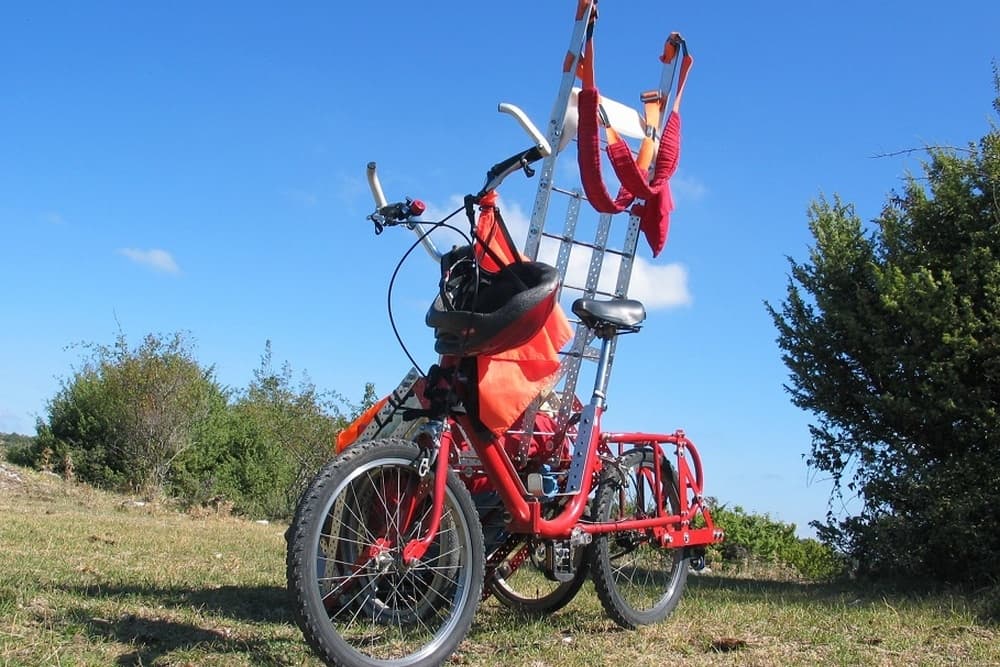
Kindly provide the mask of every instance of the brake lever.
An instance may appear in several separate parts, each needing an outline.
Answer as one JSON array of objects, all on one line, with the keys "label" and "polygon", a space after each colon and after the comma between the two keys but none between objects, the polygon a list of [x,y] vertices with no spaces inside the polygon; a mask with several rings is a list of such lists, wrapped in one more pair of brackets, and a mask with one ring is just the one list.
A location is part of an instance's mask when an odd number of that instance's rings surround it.
[{"label": "brake lever", "polygon": [[385,227],[394,226],[406,222],[411,218],[418,217],[425,212],[426,206],[421,200],[408,198],[403,202],[398,202],[381,206],[366,218],[374,223],[376,235],[381,234]]}]

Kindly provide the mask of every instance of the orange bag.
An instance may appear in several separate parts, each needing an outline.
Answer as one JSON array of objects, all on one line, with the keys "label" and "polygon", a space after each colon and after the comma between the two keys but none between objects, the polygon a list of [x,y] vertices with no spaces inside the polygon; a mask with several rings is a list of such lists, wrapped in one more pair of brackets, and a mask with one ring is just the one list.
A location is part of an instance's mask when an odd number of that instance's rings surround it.
[{"label": "orange bag", "polygon": [[[549,389],[557,376],[560,366],[559,351],[572,337],[572,329],[560,306],[556,304],[546,323],[534,337],[522,345],[498,354],[477,357],[478,377],[479,417],[483,424],[496,435],[500,435],[515,423],[533,399],[543,391]],[[497,196],[494,191],[481,198],[477,234],[496,256],[506,262],[512,262],[517,251],[509,246],[507,235],[503,233],[497,222],[495,205]],[[484,267],[490,270],[499,268],[487,252],[482,252],[479,260]]]}]

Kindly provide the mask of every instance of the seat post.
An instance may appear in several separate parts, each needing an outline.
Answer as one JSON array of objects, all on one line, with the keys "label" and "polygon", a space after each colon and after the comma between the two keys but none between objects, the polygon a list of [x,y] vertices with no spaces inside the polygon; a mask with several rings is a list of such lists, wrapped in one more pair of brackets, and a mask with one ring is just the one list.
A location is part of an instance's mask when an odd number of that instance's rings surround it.
[{"label": "seat post", "polygon": [[611,333],[599,336],[602,342],[599,354],[593,392],[591,402],[595,407],[602,409],[606,408],[607,386],[609,380],[612,352],[613,347],[612,342],[616,335],[612,328]]}]

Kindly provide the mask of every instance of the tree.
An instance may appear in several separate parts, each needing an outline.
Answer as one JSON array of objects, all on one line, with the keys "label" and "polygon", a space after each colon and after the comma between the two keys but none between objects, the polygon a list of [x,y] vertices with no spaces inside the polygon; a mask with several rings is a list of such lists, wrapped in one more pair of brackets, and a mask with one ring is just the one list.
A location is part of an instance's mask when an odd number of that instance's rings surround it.
[{"label": "tree", "polygon": [[269,514],[289,517],[302,492],[322,465],[332,456],[333,436],[346,424],[336,404],[344,402],[338,396],[317,391],[315,386],[304,374],[298,385],[293,384],[293,371],[286,361],[279,370],[273,367],[270,341],[267,341],[260,367],[254,371],[253,381],[236,403],[235,410],[253,428],[254,454],[247,460],[249,473],[257,462],[262,470],[269,470],[274,477],[269,480],[249,474],[246,481],[257,484],[264,481],[266,488],[259,489],[258,498],[273,497],[273,505],[267,508]]},{"label": "tree", "polygon": [[[287,362],[275,369],[269,340],[255,373],[247,389],[235,393],[225,414],[203,423],[198,445],[180,457],[173,480],[173,491],[190,503],[201,503],[213,498],[221,498],[231,503],[237,511],[259,517],[290,518],[301,494],[320,468],[333,454],[333,437],[347,423],[339,407],[347,402],[333,392],[320,392],[305,375],[296,384],[291,366]],[[366,387],[364,402],[374,393]]]},{"label": "tree", "polygon": [[[789,390],[794,404],[814,414],[809,465],[832,476],[837,494],[856,494],[863,503],[858,515],[839,519],[830,514],[825,525],[817,525],[822,536],[854,556],[869,572],[970,581],[1000,577],[1000,426],[1000,132],[994,126],[981,140],[962,149],[929,149],[922,177],[908,177],[901,194],[891,194],[878,219],[864,226],[852,207],[838,199],[813,202],[808,222],[815,241],[806,262],[789,259],[791,269],[786,297],[779,310],[767,304],[778,331],[778,342],[790,374]],[[994,106],[1000,114],[1000,96]]]},{"label": "tree", "polygon": [[49,462],[64,473],[72,473],[88,482],[154,496],[162,493],[172,466],[177,457],[195,444],[194,436],[199,423],[207,419],[213,409],[225,404],[224,394],[215,381],[211,369],[203,369],[194,358],[190,345],[182,334],[176,333],[168,337],[150,334],[134,349],[130,348],[124,335],[120,334],[112,346],[88,344],[89,356],[49,403],[48,420],[38,424],[37,463]]}]

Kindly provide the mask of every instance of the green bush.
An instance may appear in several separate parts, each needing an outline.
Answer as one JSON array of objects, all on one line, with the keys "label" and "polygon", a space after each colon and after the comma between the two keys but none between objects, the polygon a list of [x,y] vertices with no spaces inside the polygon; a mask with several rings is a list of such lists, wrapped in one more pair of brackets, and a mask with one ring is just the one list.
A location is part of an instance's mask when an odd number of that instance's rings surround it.
[{"label": "green bush", "polygon": [[1000,625],[1000,584],[994,584],[994,585],[978,591],[976,597],[977,603],[976,607],[979,620],[985,623],[993,625]]},{"label": "green bush", "polygon": [[301,494],[323,464],[333,456],[333,436],[345,426],[350,414],[356,413],[372,400],[373,390],[369,385],[359,407],[352,406],[336,393],[319,391],[305,375],[296,383],[288,363],[274,369],[269,342],[248,388],[227,394],[224,410],[215,411],[211,419],[203,421],[195,434],[196,444],[176,460],[171,481],[171,493],[190,506],[225,503],[238,513],[260,518],[286,519],[291,516]]},{"label": "green bush", "polygon": [[[305,377],[294,383],[289,365],[272,368],[270,343],[250,384],[243,390],[224,389],[215,381],[212,369],[202,367],[195,359],[191,345],[181,333],[166,337],[148,334],[135,349],[120,334],[113,345],[84,344],[87,356],[48,404],[48,417],[37,424],[37,437],[9,452],[16,462],[51,471],[102,487],[154,496],[166,493],[186,506],[223,505],[254,517],[289,518],[303,489],[332,453],[333,436],[358,409],[335,394],[320,391]],[[375,395],[369,385],[362,401],[363,408]]]},{"label": "green bush", "polygon": [[835,578],[845,573],[847,564],[843,555],[839,554],[829,547],[816,539],[808,538],[798,539],[783,552],[781,558],[793,567],[806,578],[814,580],[823,580]]},{"label": "green bush", "polygon": [[792,568],[805,578],[816,580],[830,579],[841,575],[845,570],[845,560],[831,548],[814,539],[796,537],[794,524],[788,524],[773,519],[766,515],[748,513],[740,506],[715,505],[711,510],[714,522],[725,531],[726,541],[710,550],[710,559],[729,565],[739,565],[754,562],[781,564]]},{"label": "green bush", "polygon": [[102,487],[154,496],[162,494],[176,458],[193,445],[192,435],[218,401],[221,390],[213,378],[211,369],[203,369],[194,358],[189,343],[183,334],[178,333],[166,337],[150,334],[136,347],[130,347],[124,335],[120,334],[112,345],[87,344],[82,347],[88,352],[81,367],[63,382],[60,390],[48,405],[48,419],[38,424],[36,440],[27,458],[35,467],[46,469]]},{"label": "green bush", "polygon": [[0,434],[0,456],[12,463],[24,466],[28,466],[33,458],[33,452],[35,444],[35,437],[13,433],[7,434]]}]

